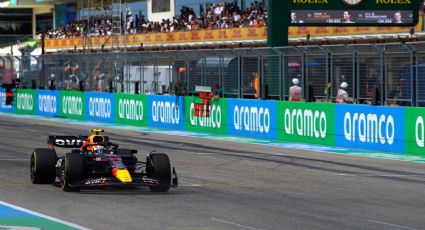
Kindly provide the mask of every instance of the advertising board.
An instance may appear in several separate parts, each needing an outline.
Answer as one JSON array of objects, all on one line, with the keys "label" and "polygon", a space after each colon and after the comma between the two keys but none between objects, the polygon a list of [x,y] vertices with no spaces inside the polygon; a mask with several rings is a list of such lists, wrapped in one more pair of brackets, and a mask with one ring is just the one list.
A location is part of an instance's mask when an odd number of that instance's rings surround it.
[{"label": "advertising board", "polygon": [[278,104],[277,120],[278,134],[278,139],[284,141],[310,143],[323,145],[334,146],[335,144],[335,104],[321,103],[291,102],[277,102]]},{"label": "advertising board", "polygon": [[405,138],[405,130],[404,125],[405,123],[404,108],[400,107],[389,107],[381,106],[377,107],[365,105],[356,105],[340,104],[336,106],[336,145],[348,147],[368,149],[391,152],[404,153],[405,148],[404,144]]},{"label": "advertising board", "polygon": [[55,117],[59,116],[60,112],[60,92],[56,90],[36,90],[36,115],[51,117]]},{"label": "advertising board", "polygon": [[[13,100],[9,106],[6,102],[6,89],[4,88],[0,88],[0,112],[10,113],[14,113],[14,102]],[[15,90],[13,90],[13,94],[15,94]]]},{"label": "advertising board", "polygon": [[213,101],[209,107],[209,116],[195,116],[195,103],[198,103],[196,97],[185,97],[185,129],[191,131],[204,132],[220,134],[227,134],[228,119],[227,112],[228,107],[227,104],[227,99],[223,98]]},{"label": "advertising board", "polygon": [[15,112],[19,114],[35,115],[36,113],[36,99],[35,90],[29,89],[18,89],[17,91],[16,89],[15,104]]},{"label": "advertising board", "polygon": [[251,137],[270,139],[277,139],[277,121],[276,117],[277,107],[277,101],[248,100],[232,99],[228,99],[228,117],[229,127],[228,134],[233,135]]},{"label": "advertising board", "polygon": [[64,118],[72,119],[77,120],[85,120],[85,93],[78,91],[68,91],[62,90],[64,91],[60,91],[60,116]]},{"label": "advertising board", "polygon": [[85,96],[86,114],[86,119],[90,121],[95,121],[109,123],[114,123],[114,94],[110,93],[85,92]]},{"label": "advertising board", "polygon": [[115,123],[122,124],[138,126],[147,126],[148,115],[147,112],[147,95],[123,94],[119,93],[115,95],[115,107],[114,105],[115,111],[114,113],[115,117]]},{"label": "advertising board", "polygon": [[184,97],[166,96],[159,96],[153,95],[148,97],[148,124],[150,127],[165,128],[179,130],[184,130],[185,124],[185,113],[184,115],[185,108]]}]

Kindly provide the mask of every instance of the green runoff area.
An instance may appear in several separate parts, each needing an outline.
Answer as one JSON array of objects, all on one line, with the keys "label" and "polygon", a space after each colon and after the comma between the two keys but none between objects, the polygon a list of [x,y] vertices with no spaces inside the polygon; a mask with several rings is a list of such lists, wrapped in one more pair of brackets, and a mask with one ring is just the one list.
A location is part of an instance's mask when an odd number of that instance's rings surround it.
[{"label": "green runoff area", "polygon": [[88,229],[87,228],[52,217],[19,207],[2,201],[0,201],[0,230],[39,230],[43,229],[44,230],[75,230],[79,229],[83,230]]}]

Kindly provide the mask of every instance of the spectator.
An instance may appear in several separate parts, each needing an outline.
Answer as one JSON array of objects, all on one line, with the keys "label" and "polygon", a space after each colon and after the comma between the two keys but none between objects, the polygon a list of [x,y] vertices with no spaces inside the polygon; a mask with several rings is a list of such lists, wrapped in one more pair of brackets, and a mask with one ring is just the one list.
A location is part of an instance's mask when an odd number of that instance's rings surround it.
[{"label": "spectator", "polygon": [[217,100],[222,97],[223,97],[223,88],[217,83],[216,83],[213,88],[212,95],[213,101],[216,100]]},{"label": "spectator", "polygon": [[258,72],[253,72],[253,78],[251,83],[250,86],[254,88],[254,98],[256,99],[260,98],[259,97],[260,81]]},{"label": "spectator", "polygon": [[178,96],[185,96],[186,94],[186,90],[182,83],[181,82],[177,82],[175,86],[175,95]]},{"label": "spectator", "polygon": [[[160,22],[147,21],[143,14],[139,20],[138,15],[133,16],[130,10],[124,19],[125,25],[122,32],[133,33],[171,32],[178,31],[223,28],[229,28],[265,26],[267,22],[267,11],[265,7],[262,3],[255,2],[251,4],[250,8],[244,10],[240,9],[236,2],[228,2],[220,4],[207,4],[205,12],[198,17],[192,8],[184,7],[180,10],[180,16],[173,17],[173,19],[164,19]],[[66,27],[53,30],[46,31],[46,39],[83,37],[86,34],[91,37],[98,36],[108,36],[112,34],[112,24],[111,20],[97,19],[88,21],[70,22]]]},{"label": "spectator", "polygon": [[106,78],[105,73],[104,75],[103,73],[99,75],[97,79],[97,90],[101,92],[106,92]]},{"label": "spectator", "polygon": [[65,69],[68,69],[71,73],[67,82],[66,89],[71,90],[78,90],[79,88],[79,78],[77,76],[77,72],[79,69],[78,63],[75,67],[71,67],[68,65],[69,66]]},{"label": "spectator", "polygon": [[133,27],[138,28],[140,24],[140,19],[138,14],[136,14],[135,19],[135,26]]},{"label": "spectator", "polygon": [[55,76],[56,75],[52,73],[50,76],[48,86],[49,89],[53,90],[57,89],[57,84]]},{"label": "spectator", "polygon": [[343,103],[341,104],[353,103],[353,101],[348,95],[347,91],[346,91],[348,86],[347,82],[342,82],[339,89],[338,90],[336,99],[336,103]]},{"label": "spectator", "polygon": [[128,33],[132,33],[133,31],[132,32],[133,28],[133,23],[134,19],[133,21],[132,11],[130,9],[127,13],[126,24],[126,32]]},{"label": "spectator", "polygon": [[79,79],[78,78],[76,74],[74,73],[70,75],[69,85],[68,86],[68,90],[78,90]]},{"label": "spectator", "polygon": [[301,101],[302,99],[302,87],[299,86],[299,80],[298,78],[294,78],[292,79],[293,87],[292,85],[289,89],[289,101]]}]

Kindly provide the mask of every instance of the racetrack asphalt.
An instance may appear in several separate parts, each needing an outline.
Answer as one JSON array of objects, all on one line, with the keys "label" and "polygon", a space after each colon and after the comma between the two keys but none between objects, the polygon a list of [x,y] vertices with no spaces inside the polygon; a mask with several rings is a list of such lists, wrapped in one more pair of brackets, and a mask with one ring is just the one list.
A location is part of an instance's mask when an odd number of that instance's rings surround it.
[{"label": "racetrack asphalt", "polygon": [[139,149],[138,157],[144,160],[146,153],[154,150],[167,153],[179,176],[180,186],[166,193],[152,194],[148,188],[128,189],[101,189],[83,190],[78,193],[66,193],[53,185],[32,185],[29,178],[29,159],[32,149],[46,146],[47,135],[86,135],[92,127],[83,123],[79,125],[45,120],[0,116],[0,200],[18,206],[93,229],[274,229],[425,229],[425,164],[411,162],[344,155],[241,143],[118,129],[104,126],[107,135],[122,147]]}]

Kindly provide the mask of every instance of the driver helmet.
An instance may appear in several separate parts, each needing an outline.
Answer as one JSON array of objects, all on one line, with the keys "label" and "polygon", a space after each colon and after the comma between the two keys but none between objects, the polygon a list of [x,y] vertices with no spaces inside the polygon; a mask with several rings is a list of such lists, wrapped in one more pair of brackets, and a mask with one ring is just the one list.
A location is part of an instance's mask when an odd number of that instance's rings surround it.
[{"label": "driver helmet", "polygon": [[298,78],[294,78],[293,77],[292,82],[294,85],[298,85],[299,83],[299,79]]},{"label": "driver helmet", "polygon": [[348,86],[347,82],[342,82],[340,86],[342,89],[346,89]]},{"label": "driver helmet", "polygon": [[102,145],[93,145],[95,146],[91,146],[91,151],[95,154],[105,154],[106,152],[106,147]]}]

